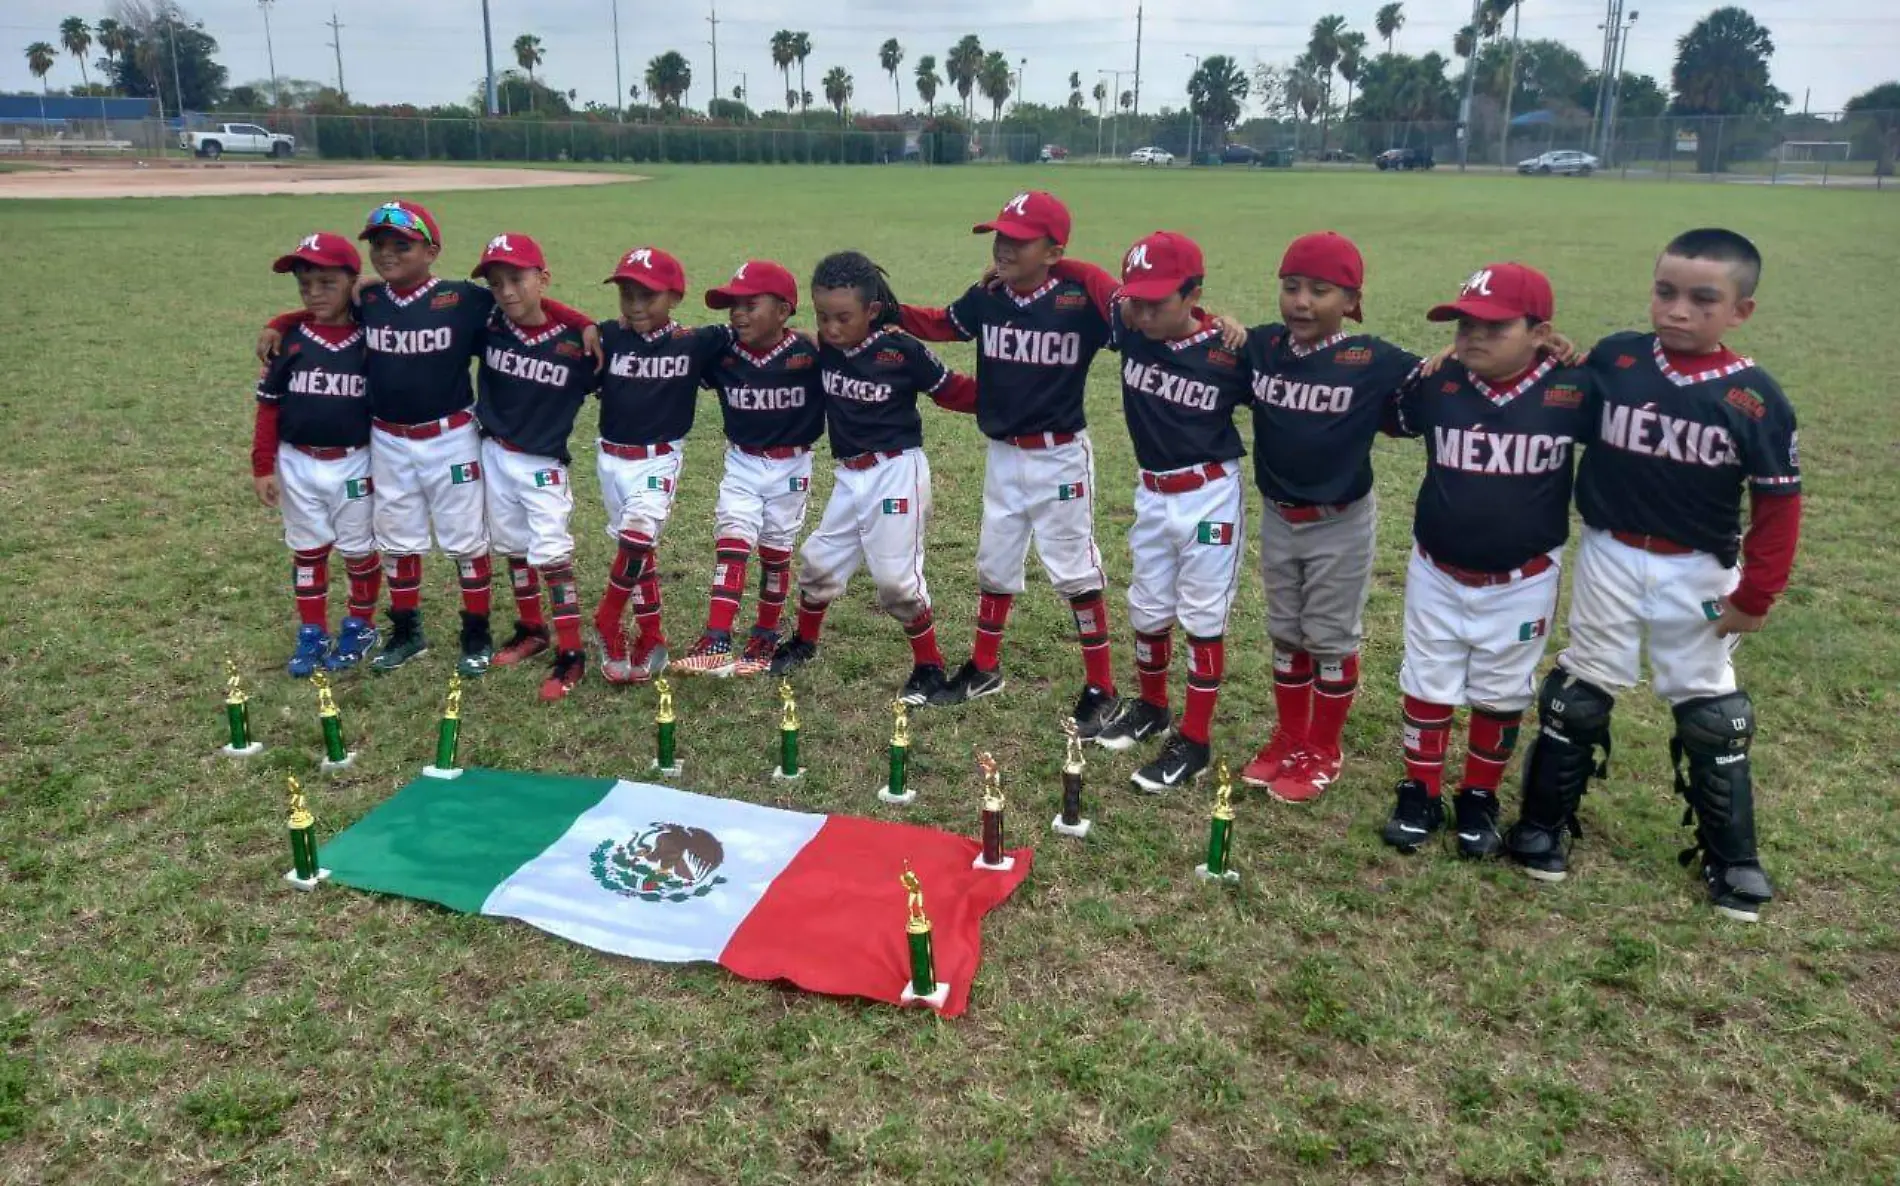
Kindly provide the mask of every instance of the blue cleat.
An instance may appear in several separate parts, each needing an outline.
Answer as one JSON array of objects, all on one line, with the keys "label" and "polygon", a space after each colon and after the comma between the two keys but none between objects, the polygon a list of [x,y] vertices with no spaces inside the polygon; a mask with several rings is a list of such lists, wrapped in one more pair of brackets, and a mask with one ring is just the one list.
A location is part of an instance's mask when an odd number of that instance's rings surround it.
[{"label": "blue cleat", "polygon": [[288,674],[294,678],[307,678],[326,665],[332,648],[332,639],[322,627],[311,625],[302,625],[299,629],[295,651],[287,664]]},{"label": "blue cleat", "polygon": [[330,671],[341,671],[353,669],[364,659],[379,640],[379,633],[373,623],[357,617],[348,617],[343,622],[333,650],[327,660],[326,665]]}]

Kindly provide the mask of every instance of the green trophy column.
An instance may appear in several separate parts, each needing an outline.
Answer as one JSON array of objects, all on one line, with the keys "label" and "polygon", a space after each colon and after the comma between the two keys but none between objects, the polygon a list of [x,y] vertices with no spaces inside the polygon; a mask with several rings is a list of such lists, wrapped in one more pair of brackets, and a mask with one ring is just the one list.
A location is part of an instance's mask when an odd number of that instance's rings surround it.
[{"label": "green trophy column", "polygon": [[924,910],[921,882],[906,861],[900,880],[907,891],[907,914],[906,935],[909,955],[910,975],[900,994],[900,1001],[905,1004],[923,1004],[940,1009],[947,1000],[949,984],[935,981],[934,954],[931,924]]},{"label": "green trophy column", "polygon": [[1206,863],[1197,867],[1195,873],[1200,880],[1233,883],[1240,881],[1240,873],[1230,867],[1232,834],[1235,815],[1231,799],[1232,788],[1229,770],[1224,760],[1218,767],[1218,779],[1215,803],[1210,814],[1210,826]]},{"label": "green trophy column", "polygon": [[901,806],[910,804],[916,797],[915,792],[908,788],[907,783],[910,736],[908,725],[908,707],[901,699],[892,702],[894,725],[888,752],[889,763],[887,784],[876,793],[879,800],[888,804]]},{"label": "green trophy column", "polygon": [[284,875],[284,880],[297,889],[309,891],[329,877],[329,871],[320,867],[314,817],[310,811],[297,779],[292,775],[288,779],[289,815],[287,821],[293,868]]},{"label": "green trophy column", "polygon": [[782,707],[780,731],[779,763],[772,775],[773,781],[797,781],[806,772],[800,765],[799,721],[792,686],[788,678],[781,682],[779,691]]},{"label": "green trophy column", "polygon": [[422,773],[427,777],[446,779],[459,778],[463,772],[457,763],[462,695],[460,677],[457,673],[451,675],[445,707],[439,725],[434,764],[425,767]]},{"label": "green trophy column", "polygon": [[325,758],[320,764],[323,771],[330,772],[346,768],[352,764],[356,755],[346,747],[338,708],[326,676],[320,672],[312,676],[312,681],[317,690],[320,722],[325,749]]},{"label": "green trophy column", "polygon": [[248,697],[242,690],[241,679],[234,662],[226,659],[227,679],[225,704],[228,741],[220,750],[224,755],[235,757],[248,757],[261,751],[263,746],[252,738],[248,710]]},{"label": "green trophy column", "polygon": [[656,756],[650,763],[648,771],[675,778],[683,773],[683,764],[678,761],[676,750],[677,717],[670,682],[664,677],[658,677],[653,683],[659,700],[656,715]]}]

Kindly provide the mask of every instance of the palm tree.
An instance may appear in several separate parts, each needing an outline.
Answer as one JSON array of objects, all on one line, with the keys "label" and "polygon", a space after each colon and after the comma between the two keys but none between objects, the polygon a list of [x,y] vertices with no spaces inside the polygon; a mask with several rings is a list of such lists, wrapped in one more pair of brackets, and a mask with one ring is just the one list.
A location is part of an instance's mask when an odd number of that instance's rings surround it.
[{"label": "palm tree", "polygon": [[1109,89],[1106,82],[1099,79],[1090,92],[1097,104],[1098,127],[1097,132],[1097,157],[1101,156],[1102,148],[1102,127],[1106,117],[1106,106],[1109,93]]},{"label": "palm tree", "polygon": [[979,91],[993,105],[992,135],[994,141],[1000,121],[1001,107],[1011,94],[1013,74],[1008,58],[1001,51],[992,51],[985,58],[976,81]]},{"label": "palm tree", "polygon": [[50,88],[46,81],[46,77],[57,60],[57,51],[53,45],[43,41],[36,41],[27,46],[24,52],[31,74],[42,82],[44,92],[50,95]]},{"label": "palm tree", "polygon": [[883,42],[879,49],[879,63],[891,78],[894,95],[894,114],[901,114],[902,110],[901,89],[899,85],[897,71],[905,56],[905,51],[899,42],[894,37]]},{"label": "palm tree", "polygon": [[934,117],[934,99],[941,81],[936,73],[937,61],[934,55],[924,55],[917,60],[915,71],[915,85],[919,96],[926,104],[928,114]]},{"label": "palm tree", "polygon": [[1341,113],[1350,119],[1353,90],[1362,70],[1367,42],[1366,35],[1357,31],[1352,31],[1340,36],[1340,54],[1336,69],[1348,86],[1348,99]]},{"label": "palm tree", "polygon": [[1310,122],[1323,101],[1324,88],[1319,67],[1309,52],[1298,57],[1287,71],[1284,78],[1287,106],[1293,110],[1296,118],[1295,147],[1299,147],[1297,120],[1302,119]]},{"label": "palm tree", "polygon": [[1342,15],[1327,15],[1316,21],[1311,34],[1307,53],[1311,58],[1321,87],[1320,106],[1322,129],[1320,148],[1324,154],[1331,108],[1330,98],[1333,72],[1341,54],[1341,38],[1346,34],[1346,20]]},{"label": "palm tree", "polygon": [[1118,107],[1123,111],[1132,112],[1134,101],[1133,90],[1123,90],[1118,97]]},{"label": "palm tree", "polygon": [[1387,53],[1393,52],[1393,41],[1396,34],[1406,22],[1401,2],[1384,3],[1378,10],[1375,19],[1375,28],[1379,36],[1386,41]]},{"label": "palm tree", "polygon": [[1249,92],[1249,79],[1232,58],[1225,55],[1214,55],[1204,59],[1188,82],[1189,108],[1203,125],[1211,124],[1223,130],[1230,128],[1238,121],[1242,106]]},{"label": "palm tree", "polygon": [[790,69],[797,57],[795,46],[796,34],[789,30],[782,29],[774,33],[770,41],[771,59],[775,67],[781,70],[787,90],[787,102],[786,107],[788,112],[796,105],[796,94],[791,90]]},{"label": "palm tree", "polygon": [[851,75],[841,66],[833,66],[825,75],[821,84],[827,101],[832,105],[839,118],[840,124],[844,122],[845,103],[852,97],[854,86]]},{"label": "palm tree", "polygon": [[82,72],[82,81],[89,85],[89,77],[86,71],[86,55],[94,42],[92,31],[85,20],[76,16],[64,18],[60,26],[61,45],[69,53],[78,58]]},{"label": "palm tree", "polygon": [[812,52],[812,41],[809,32],[799,31],[793,34],[792,50],[799,69],[800,80],[799,87],[801,94],[803,110],[808,110],[810,105],[810,92],[806,87],[805,62]]},{"label": "palm tree", "polygon": [[109,75],[116,80],[117,76],[117,60],[123,56],[131,45],[131,34],[118,20],[111,18],[102,18],[96,24],[96,40],[104,53]]},{"label": "palm tree", "polygon": [[690,88],[692,77],[690,65],[678,51],[669,50],[649,60],[644,77],[648,92],[663,108],[672,107],[677,112],[681,100]]},{"label": "palm tree", "polygon": [[949,52],[946,59],[945,68],[946,75],[961,98],[965,119],[971,116],[972,90],[985,59],[980,40],[974,33],[963,37]]},{"label": "palm tree", "polygon": [[1455,56],[1469,61],[1475,52],[1477,42],[1479,38],[1479,32],[1473,25],[1467,24],[1459,29],[1454,36],[1453,47]]},{"label": "palm tree", "polygon": [[523,34],[514,39],[513,48],[517,62],[527,73],[529,77],[528,90],[531,112],[535,104],[535,68],[544,62],[543,46],[539,38],[530,34]]}]

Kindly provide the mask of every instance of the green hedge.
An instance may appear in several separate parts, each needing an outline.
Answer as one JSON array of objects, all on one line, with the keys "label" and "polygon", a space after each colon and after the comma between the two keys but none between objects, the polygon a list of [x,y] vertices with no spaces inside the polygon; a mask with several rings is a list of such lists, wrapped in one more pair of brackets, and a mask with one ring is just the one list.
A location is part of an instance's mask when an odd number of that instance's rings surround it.
[{"label": "green hedge", "polygon": [[[713,163],[872,164],[903,161],[906,138],[902,132],[737,127],[493,119],[477,120],[312,116],[314,145],[319,156],[346,159]],[[919,155],[930,164],[965,163],[968,143],[962,135],[926,134],[919,137]]]}]

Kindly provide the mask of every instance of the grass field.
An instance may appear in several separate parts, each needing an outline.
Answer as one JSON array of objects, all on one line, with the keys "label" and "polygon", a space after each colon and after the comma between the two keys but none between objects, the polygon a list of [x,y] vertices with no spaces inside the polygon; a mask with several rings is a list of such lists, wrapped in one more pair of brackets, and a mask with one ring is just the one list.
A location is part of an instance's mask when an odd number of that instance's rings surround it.
[{"label": "grass field", "polygon": [[[347,826],[422,766],[452,655],[453,575],[439,558],[427,567],[424,607],[439,649],[397,675],[342,680],[338,697],[362,758],[340,781],[318,777],[312,695],[280,674],[293,632],[282,539],[246,479],[254,327],[295,295],[267,263],[308,228],[359,226],[358,197],[16,203],[3,210],[15,283],[4,286],[0,552],[0,1179],[21,1182],[579,1182],[1038,1181],[1891,1182],[1900,1171],[1900,844],[1894,502],[1900,487],[1895,207],[1890,195],[1494,178],[737,167],[662,171],[638,186],[442,195],[446,274],[462,275],[490,232],[527,230],[549,250],[557,296],[606,315],[615,252],[648,240],[677,250],[697,290],[756,253],[805,272],[824,251],[857,246],[886,262],[907,299],[948,300],[987,258],[967,231],[1021,184],[1057,182],[1077,215],[1076,255],[1104,262],[1157,225],[1198,234],[1209,252],[1209,305],[1263,321],[1271,270],[1290,235],[1330,225],[1356,237],[1370,259],[1369,327],[1415,349],[1444,341],[1421,315],[1480,262],[1521,257],[1554,276],[1561,327],[1581,341],[1642,321],[1650,259],[1674,230],[1713,221],[1754,235],[1769,260],[1759,316],[1734,341],[1774,370],[1800,410],[1810,516],[1793,590],[1740,658],[1762,720],[1757,767],[1765,860],[1783,894],[1757,929],[1718,922],[1674,857],[1684,838],[1667,768],[1668,713],[1646,694],[1624,698],[1611,780],[1591,794],[1570,882],[1538,887],[1508,868],[1389,854],[1376,840],[1398,764],[1399,596],[1418,446],[1378,447],[1382,534],[1364,681],[1343,782],[1305,811],[1245,797],[1238,825],[1239,892],[1210,892],[1188,877],[1205,837],[1206,793],[1155,801],[1124,790],[1130,759],[1092,758],[1097,834],[1084,846],[1048,837],[1062,712],[1080,680],[1067,610],[1036,573],[1004,644],[1010,692],[960,711],[917,715],[917,821],[965,832],[975,823],[972,747],[994,748],[1010,774],[1016,836],[1038,848],[1035,875],[987,927],[988,958],[961,1022],[600,956],[524,928],[337,889],[303,897],[284,888],[283,774],[305,777],[325,832]],[[823,660],[802,682],[809,778],[791,804],[869,815],[905,645],[861,579],[831,617]],[[469,691],[464,758],[488,766],[611,775],[645,767],[653,700],[591,682],[555,709],[534,702],[539,670],[496,672]],[[762,684],[678,681],[692,788],[768,802],[775,699]],[[926,431],[939,485],[929,570],[952,664],[968,645],[983,450],[969,420],[931,414]],[[670,633],[689,642],[704,610],[719,429],[709,405],[695,433],[664,559]],[[1237,766],[1265,736],[1271,701],[1260,591],[1250,577],[1236,607],[1214,748]],[[1108,363],[1091,382],[1119,672],[1133,685],[1123,591],[1133,467]],[[216,757],[223,656],[245,670],[267,755],[245,766]],[[609,549],[587,449],[579,449],[576,530],[589,602],[604,581]]]}]

